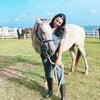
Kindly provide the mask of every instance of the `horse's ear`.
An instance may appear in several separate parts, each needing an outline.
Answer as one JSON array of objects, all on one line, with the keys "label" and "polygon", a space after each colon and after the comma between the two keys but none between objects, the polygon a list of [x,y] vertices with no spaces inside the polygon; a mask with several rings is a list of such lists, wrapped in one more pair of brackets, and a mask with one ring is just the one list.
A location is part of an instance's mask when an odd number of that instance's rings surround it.
[{"label": "horse's ear", "polygon": [[53,18],[53,16],[48,20],[49,24],[52,20]]},{"label": "horse's ear", "polygon": [[42,23],[41,19],[36,16],[35,17],[38,23]]}]

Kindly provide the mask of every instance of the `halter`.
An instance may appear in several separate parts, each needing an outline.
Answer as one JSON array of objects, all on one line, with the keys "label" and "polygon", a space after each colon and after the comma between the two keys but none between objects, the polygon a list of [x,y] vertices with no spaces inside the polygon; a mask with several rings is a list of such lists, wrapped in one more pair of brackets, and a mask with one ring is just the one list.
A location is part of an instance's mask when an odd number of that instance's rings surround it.
[{"label": "halter", "polygon": [[[38,36],[38,32],[37,30],[36,32],[36,36],[40,42],[41,44],[41,45],[46,43],[54,41],[55,40],[47,40],[41,41],[40,37]],[[47,52],[46,50],[46,54],[49,56],[50,56]],[[38,26],[37,29],[38,30]]]},{"label": "halter", "polygon": [[[36,30],[36,36],[39,40],[41,44],[48,43],[48,42],[52,42],[54,40],[47,40],[41,41],[41,40],[37,33],[38,33]],[[37,26],[37,31],[38,29],[38,24]]]},{"label": "halter", "polygon": [[42,42],[41,43],[53,42],[52,41],[54,40],[46,40]]}]

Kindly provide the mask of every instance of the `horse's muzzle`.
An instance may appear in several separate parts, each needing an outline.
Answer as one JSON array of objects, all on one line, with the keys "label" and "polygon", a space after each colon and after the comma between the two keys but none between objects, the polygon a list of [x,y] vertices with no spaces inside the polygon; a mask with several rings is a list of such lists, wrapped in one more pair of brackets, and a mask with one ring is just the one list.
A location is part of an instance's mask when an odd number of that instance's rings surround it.
[{"label": "horse's muzzle", "polygon": [[47,52],[49,56],[51,56],[56,52],[54,51],[50,50]]}]

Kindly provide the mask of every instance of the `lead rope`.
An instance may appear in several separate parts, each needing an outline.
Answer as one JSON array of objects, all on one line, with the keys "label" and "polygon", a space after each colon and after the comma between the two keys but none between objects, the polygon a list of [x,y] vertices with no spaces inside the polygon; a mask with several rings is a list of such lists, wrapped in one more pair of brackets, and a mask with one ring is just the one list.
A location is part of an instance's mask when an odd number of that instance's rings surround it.
[{"label": "lead rope", "polygon": [[53,76],[54,82],[58,84],[58,80],[57,76],[56,69],[61,70],[62,70],[62,76],[60,82],[58,86],[58,89],[56,95],[57,97],[60,89],[60,88],[63,76],[64,76],[64,66],[62,62],[61,67],[60,69],[57,65],[56,66],[54,62],[53,63],[48,55],[48,58],[51,64],[52,64],[55,65],[55,66],[54,67],[53,72]]}]

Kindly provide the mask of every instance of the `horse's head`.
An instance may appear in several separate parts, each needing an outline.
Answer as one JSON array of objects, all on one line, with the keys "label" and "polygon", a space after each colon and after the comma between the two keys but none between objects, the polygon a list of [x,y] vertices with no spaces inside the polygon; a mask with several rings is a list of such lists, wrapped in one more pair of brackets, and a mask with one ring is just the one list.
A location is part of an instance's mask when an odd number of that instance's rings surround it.
[{"label": "horse's head", "polygon": [[54,54],[55,50],[55,48],[52,37],[52,33],[53,31],[49,24],[50,23],[52,18],[51,18],[48,20],[43,20],[39,19],[36,15],[35,17],[36,19],[39,25],[38,24],[37,30],[37,34],[40,41],[42,45],[48,54],[50,55]]}]

